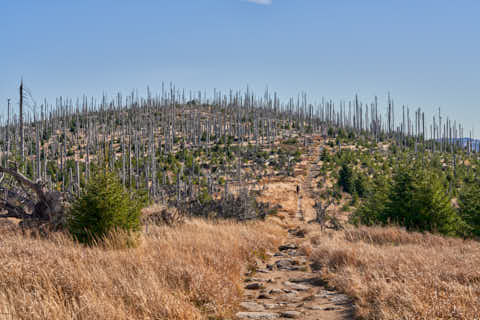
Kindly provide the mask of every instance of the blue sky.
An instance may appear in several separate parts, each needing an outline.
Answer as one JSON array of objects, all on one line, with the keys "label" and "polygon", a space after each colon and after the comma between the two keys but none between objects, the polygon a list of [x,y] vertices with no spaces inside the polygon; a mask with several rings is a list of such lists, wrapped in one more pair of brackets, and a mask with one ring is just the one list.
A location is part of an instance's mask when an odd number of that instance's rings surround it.
[{"label": "blue sky", "polygon": [[255,1],[241,0],[94,0],[72,1],[48,0],[0,0],[0,109],[5,110],[8,96],[18,101],[16,88],[22,76],[37,102],[46,98],[52,103],[57,96],[99,96],[104,92],[111,94],[121,91],[127,93],[134,89],[144,92],[147,85],[154,91],[159,90],[162,81],[172,81],[179,87],[205,90],[253,87],[260,94],[267,86],[285,98],[305,90],[313,101],[324,97],[336,100],[352,98],[356,92],[368,102],[377,94],[383,101],[390,91],[398,106],[404,104],[414,108],[421,107],[430,114],[440,106],[442,112],[460,121],[468,128],[475,126],[480,116],[480,0],[259,0]]}]

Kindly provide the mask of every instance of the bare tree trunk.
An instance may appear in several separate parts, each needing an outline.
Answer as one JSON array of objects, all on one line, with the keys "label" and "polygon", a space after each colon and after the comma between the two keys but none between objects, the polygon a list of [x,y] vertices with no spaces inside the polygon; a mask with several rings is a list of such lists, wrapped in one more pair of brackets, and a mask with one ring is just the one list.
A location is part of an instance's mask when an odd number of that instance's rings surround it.
[{"label": "bare tree trunk", "polygon": [[20,139],[21,157],[22,165],[23,167],[23,162],[25,161],[24,144],[24,133],[23,114],[23,81],[22,79],[20,86],[20,94],[19,111]]}]

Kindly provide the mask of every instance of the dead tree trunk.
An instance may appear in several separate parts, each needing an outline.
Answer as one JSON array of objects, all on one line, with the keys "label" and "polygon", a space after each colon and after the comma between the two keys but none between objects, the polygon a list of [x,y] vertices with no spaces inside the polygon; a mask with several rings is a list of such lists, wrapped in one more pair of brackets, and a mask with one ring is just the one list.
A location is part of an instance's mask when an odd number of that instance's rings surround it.
[{"label": "dead tree trunk", "polygon": [[24,165],[23,163],[25,159],[25,153],[24,148],[25,150],[24,143],[24,132],[23,113],[23,79],[20,85],[20,93],[19,100],[20,98],[19,105],[19,119],[20,139],[20,149],[22,165]]},{"label": "dead tree trunk", "polygon": [[[2,183],[5,190],[5,198],[0,200],[0,208],[7,212],[0,215],[0,218],[16,218],[22,220],[21,225],[27,227],[42,227],[46,226],[51,230],[60,230],[65,224],[65,219],[63,201],[61,194],[55,191],[48,191],[40,180],[34,182],[26,177],[15,168],[10,168],[0,167],[0,173],[2,173],[1,183],[5,180],[5,174],[9,175],[20,187],[10,186],[6,186]],[[27,189],[34,192],[28,192]]]}]

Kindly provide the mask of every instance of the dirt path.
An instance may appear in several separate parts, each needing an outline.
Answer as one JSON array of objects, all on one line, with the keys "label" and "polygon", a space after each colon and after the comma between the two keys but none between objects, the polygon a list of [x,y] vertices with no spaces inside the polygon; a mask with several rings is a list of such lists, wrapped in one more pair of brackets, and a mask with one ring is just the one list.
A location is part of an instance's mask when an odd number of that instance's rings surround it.
[{"label": "dirt path", "polygon": [[[238,319],[274,319],[289,318],[311,320],[324,319],[328,320],[353,319],[353,307],[350,299],[346,296],[337,292],[327,290],[318,273],[312,271],[309,265],[307,257],[301,248],[303,243],[309,241],[308,234],[304,234],[302,227],[315,218],[314,203],[314,181],[319,169],[317,164],[319,156],[319,149],[317,144],[313,144],[304,160],[295,169],[298,175],[280,180],[272,180],[268,181],[262,197],[270,202],[281,206],[279,215],[283,217],[282,222],[288,227],[288,235],[281,246],[271,256],[266,262],[258,261],[255,269],[247,273],[244,298],[241,304],[242,311],[236,314]],[[300,186],[300,194],[297,196],[297,185]]]}]

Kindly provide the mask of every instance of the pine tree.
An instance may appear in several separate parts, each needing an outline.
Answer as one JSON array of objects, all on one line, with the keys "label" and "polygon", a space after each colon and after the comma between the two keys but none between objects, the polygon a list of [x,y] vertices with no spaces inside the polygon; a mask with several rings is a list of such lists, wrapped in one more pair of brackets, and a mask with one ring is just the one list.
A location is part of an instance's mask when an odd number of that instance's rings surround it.
[{"label": "pine tree", "polygon": [[374,225],[378,224],[383,225],[394,224],[406,227],[407,230],[437,232],[450,236],[461,235],[465,234],[466,226],[451,204],[451,198],[444,184],[443,176],[438,172],[426,169],[416,165],[407,165],[403,164],[395,171],[391,180],[381,176],[376,177],[373,184],[375,186],[362,206],[352,215],[351,220],[354,224]]},{"label": "pine tree", "polygon": [[355,178],[354,181],[354,189],[360,198],[363,198],[367,196],[368,190],[368,183],[367,178],[364,174],[360,173],[357,173]]},{"label": "pine tree", "polygon": [[440,178],[437,173],[418,167],[408,167],[404,166],[396,170],[393,180],[393,184],[388,195],[388,199],[383,213],[381,219],[384,223],[392,222],[404,226],[409,230],[437,232],[447,235],[456,235],[461,232],[462,222],[451,205],[451,199]]},{"label": "pine tree", "polygon": [[478,237],[480,236],[480,187],[478,182],[471,182],[463,187],[460,191],[458,201],[459,209],[459,213],[460,217],[464,220],[468,228],[467,232],[474,235]]},{"label": "pine tree", "polygon": [[354,177],[352,168],[350,167],[348,163],[344,162],[339,172],[339,177],[338,182],[339,186],[343,188],[343,191],[352,194],[354,191]]},{"label": "pine tree", "polygon": [[134,232],[139,230],[141,209],[145,202],[139,197],[131,198],[119,179],[115,173],[107,171],[99,170],[89,181],[85,189],[82,193],[73,203],[70,211],[69,220],[69,229],[74,238],[83,243],[91,244],[97,241],[101,240],[111,232],[120,229],[129,232]]},{"label": "pine tree", "polygon": [[413,207],[414,219],[412,219],[414,229],[430,231],[437,231],[443,234],[452,236],[460,234],[463,227],[463,223],[452,206],[450,197],[444,185],[440,179],[430,172],[426,176],[421,174],[415,182],[413,200]]},{"label": "pine tree", "polygon": [[373,186],[374,186],[370,192],[369,196],[366,200],[350,217],[350,222],[356,225],[360,224],[370,226],[382,223],[382,215],[385,210],[385,205],[387,201],[387,197],[388,187],[390,182],[385,177],[381,175],[376,175],[373,180]]}]

